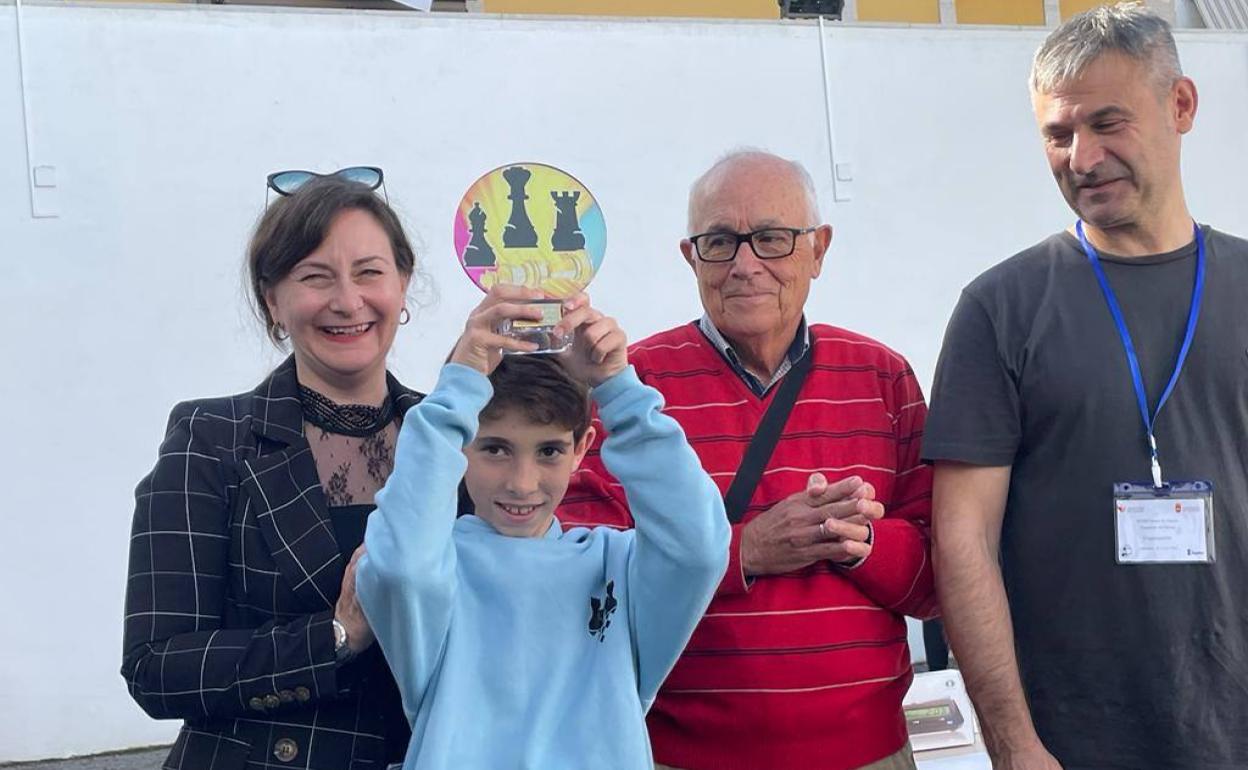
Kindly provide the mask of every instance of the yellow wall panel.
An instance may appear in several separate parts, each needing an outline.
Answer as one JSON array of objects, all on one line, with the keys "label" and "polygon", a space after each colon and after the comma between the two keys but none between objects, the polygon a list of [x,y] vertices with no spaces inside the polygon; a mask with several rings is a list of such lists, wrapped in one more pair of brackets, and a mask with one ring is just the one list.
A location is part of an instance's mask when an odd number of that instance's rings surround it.
[{"label": "yellow wall panel", "polygon": [[1045,20],[1043,0],[956,0],[956,20],[960,24],[1035,25],[1043,27]]},{"label": "yellow wall panel", "polygon": [[1114,3],[1101,0],[1059,0],[1059,4],[1060,16],[1063,21],[1075,15],[1101,5],[1109,5]]},{"label": "yellow wall panel", "polygon": [[707,17],[777,19],[780,15],[779,4],[774,0],[483,0],[483,11],[488,13],[631,16],[636,17],[666,16],[673,17]]},{"label": "yellow wall panel", "polygon": [[925,23],[940,23],[939,0],[858,0],[856,13],[858,21]]}]

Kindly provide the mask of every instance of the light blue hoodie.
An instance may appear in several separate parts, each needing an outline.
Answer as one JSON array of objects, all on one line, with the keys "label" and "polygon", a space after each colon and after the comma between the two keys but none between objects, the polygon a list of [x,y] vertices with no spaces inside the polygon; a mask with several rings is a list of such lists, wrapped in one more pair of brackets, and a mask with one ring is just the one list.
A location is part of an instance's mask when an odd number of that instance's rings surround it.
[{"label": "light blue hoodie", "polygon": [[456,519],[457,488],[468,464],[462,449],[475,437],[479,413],[493,393],[488,379],[471,368],[448,363],[432,393],[406,414],[397,445],[395,467],[370,516],[357,576],[358,597],[396,678],[413,732],[404,769],[488,770],[586,768],[653,769],[644,715],[705,610],[726,567],[730,535],[720,495],[675,421],[661,413],[661,395],[639,381],[631,366],[592,391],[609,436],[602,449],[604,462],[624,486],[637,529],[621,532],[606,528],[561,530],[556,519],[543,538],[505,537],[475,515]]}]

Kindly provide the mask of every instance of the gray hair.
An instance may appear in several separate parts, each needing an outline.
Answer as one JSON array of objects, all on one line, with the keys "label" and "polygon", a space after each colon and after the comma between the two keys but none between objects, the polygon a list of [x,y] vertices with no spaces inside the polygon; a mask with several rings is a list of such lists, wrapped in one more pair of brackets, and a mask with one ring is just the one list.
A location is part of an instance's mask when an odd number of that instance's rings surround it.
[{"label": "gray hair", "polygon": [[813,178],[807,170],[799,161],[788,159],[758,148],[745,147],[732,150],[724,154],[705,172],[694,181],[690,188],[688,207],[688,229],[692,234],[694,226],[695,204],[714,177],[728,168],[740,162],[757,161],[771,161],[778,162],[786,166],[802,188],[807,210],[807,225],[816,225],[820,223],[818,199]]},{"label": "gray hair", "polygon": [[1157,89],[1166,90],[1183,75],[1176,46],[1168,22],[1137,2],[1120,5],[1104,5],[1072,17],[1051,33],[1035,54],[1029,84],[1034,93],[1048,94],[1080,76],[1092,62],[1107,53],[1119,53],[1146,65]]}]

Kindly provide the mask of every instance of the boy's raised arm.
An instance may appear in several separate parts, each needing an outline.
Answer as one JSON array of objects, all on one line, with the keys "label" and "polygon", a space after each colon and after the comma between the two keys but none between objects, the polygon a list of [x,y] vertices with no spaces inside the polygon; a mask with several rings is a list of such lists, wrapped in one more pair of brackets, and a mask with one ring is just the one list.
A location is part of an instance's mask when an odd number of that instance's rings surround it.
[{"label": "boy's raised arm", "polygon": [[[602,448],[603,463],[622,482],[635,523],[635,540],[628,564],[628,610],[637,663],[639,696],[647,710],[703,614],[727,566],[730,533],[719,490],[704,470],[677,422],[662,413],[661,394],[642,383],[627,362],[626,339],[613,320],[587,308],[587,317],[578,329],[570,360],[564,359],[568,369],[588,380],[608,437]],[[577,321],[576,310],[565,315],[565,322]]]},{"label": "boy's raised arm", "polygon": [[477,415],[491,393],[488,380],[464,366],[447,364],[433,392],[406,413],[397,443],[394,469],[384,488],[376,496],[377,508],[369,517],[365,538],[365,551],[357,567],[356,588],[360,604],[399,684],[410,721],[414,712],[435,668],[448,631],[455,588],[455,555],[451,535],[456,513],[458,483],[467,465],[461,447],[475,435]]},{"label": "boy's raised arm", "polygon": [[467,464],[463,449],[476,436],[479,414],[493,394],[486,374],[497,364],[500,347],[522,349],[529,344],[498,337],[493,331],[498,316],[526,317],[535,312],[508,304],[506,300],[527,298],[525,289],[494,290],[472,315],[433,392],[406,413],[396,446],[394,470],[376,498],[377,508],[369,517],[365,538],[365,551],[357,566],[356,587],[361,605],[398,682],[409,721],[413,719],[442,653],[449,628],[456,585],[456,559],[452,536],[457,507],[457,490]]}]

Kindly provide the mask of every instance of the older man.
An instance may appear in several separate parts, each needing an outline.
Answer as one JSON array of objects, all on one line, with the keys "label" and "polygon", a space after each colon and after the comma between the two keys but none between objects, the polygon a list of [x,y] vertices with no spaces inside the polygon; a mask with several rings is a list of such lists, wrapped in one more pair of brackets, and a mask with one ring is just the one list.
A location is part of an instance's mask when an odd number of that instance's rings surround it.
[{"label": "older man", "polygon": [[934,460],[937,573],[947,629],[999,768],[1177,768],[1207,770],[1248,767],[1248,600],[1248,310],[1248,242],[1194,223],[1185,202],[1180,173],[1180,138],[1193,128],[1197,90],[1182,71],[1167,23],[1139,7],[1103,7],[1075,17],[1052,33],[1035,56],[1031,79],[1032,102],[1052,173],[1079,222],[989,270],[966,288],[950,322],[937,374],[923,455]]},{"label": "older man", "polygon": [[[803,311],[811,283],[821,271],[833,230],[819,221],[812,182],[799,164],[765,153],[743,151],[720,160],[693,185],[689,205],[690,235],[679,246],[698,283],[704,316],[635,344],[629,355],[643,380],[664,393],[667,413],[679,420],[708,472],[726,491],[733,532],[728,572],[701,624],[650,712],[649,724],[657,762],[686,770],[913,768],[900,704],[912,677],[903,615],[930,616],[935,610],[927,530],[930,502],[930,472],[918,459],[926,405],[911,369],[900,355],[873,340],[837,327],[806,324]],[[591,483],[605,472],[592,454],[570,498],[589,504],[565,506],[560,520],[601,523],[603,489]],[[792,406],[774,447],[756,448],[768,408],[784,399]],[[755,484],[731,488],[746,455],[753,456]]]}]

